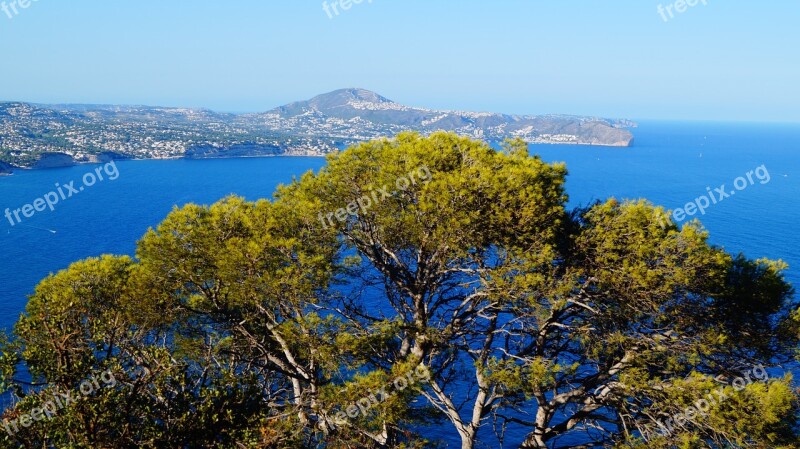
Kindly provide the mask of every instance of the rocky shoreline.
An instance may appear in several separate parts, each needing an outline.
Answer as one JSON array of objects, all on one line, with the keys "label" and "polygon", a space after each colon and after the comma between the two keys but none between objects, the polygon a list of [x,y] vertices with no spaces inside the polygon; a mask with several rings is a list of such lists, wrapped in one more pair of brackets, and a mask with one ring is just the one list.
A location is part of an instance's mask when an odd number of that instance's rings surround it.
[{"label": "rocky shoreline", "polygon": [[277,151],[275,147],[266,147],[262,149],[254,149],[248,152],[249,146],[233,146],[229,152],[218,148],[199,148],[181,156],[167,157],[133,158],[121,154],[105,153],[87,156],[77,160],[67,153],[49,153],[44,155],[31,166],[17,166],[0,161],[0,176],[10,176],[16,171],[40,170],[73,167],[79,165],[100,164],[109,162],[113,160],[135,160],[139,161],[156,160],[177,160],[181,159],[190,160],[217,159],[253,158],[276,157],[324,157],[325,153],[305,152],[288,154]]},{"label": "rocky shoreline", "polygon": [[[0,161],[0,176],[8,176],[19,170],[36,170],[72,167],[77,165],[105,163],[114,160],[173,160],[182,159],[191,160],[278,157],[323,157],[330,153],[317,151],[309,148],[303,150],[297,149],[290,151],[275,145],[236,144],[221,147],[206,145],[191,148],[181,155],[165,157],[132,157],[124,154],[109,152],[87,155],[77,158],[69,154],[57,152],[44,154],[35,162],[29,166],[15,165]],[[597,142],[584,142],[549,140],[540,140],[529,143],[536,144],[579,146],[591,145],[596,146],[617,147],[631,145],[632,141],[612,144]]]},{"label": "rocky shoreline", "polygon": [[43,154],[36,162],[29,166],[25,166],[15,165],[0,161],[0,176],[7,176],[12,174],[18,170],[36,170],[62,168],[70,167],[83,164],[92,164],[105,163],[114,160],[120,160],[131,159],[124,155],[111,152],[107,152],[85,156],[79,159],[74,158],[72,155],[65,153],[59,153],[56,152]]}]

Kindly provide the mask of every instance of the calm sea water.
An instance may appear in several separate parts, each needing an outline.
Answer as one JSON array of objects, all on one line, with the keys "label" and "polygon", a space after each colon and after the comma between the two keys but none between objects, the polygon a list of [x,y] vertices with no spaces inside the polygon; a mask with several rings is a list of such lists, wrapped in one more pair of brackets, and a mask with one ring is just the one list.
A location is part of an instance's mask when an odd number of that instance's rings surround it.
[{"label": "calm sea water", "polygon": [[[566,161],[570,174],[567,186],[572,205],[581,205],[613,196],[617,198],[645,198],[674,210],[723,184],[731,192],[735,179],[764,164],[770,175],[770,181],[764,185],[758,181],[710,208],[700,218],[710,232],[712,241],[734,253],[743,252],[750,257],[781,258],[791,265],[788,277],[796,285],[800,285],[800,238],[798,234],[800,182],[800,125],[762,125],[752,124],[644,122],[635,132],[635,147],[617,148],[537,145],[531,149],[548,161]],[[133,254],[135,243],[150,227],[157,225],[174,206],[192,202],[208,205],[231,193],[251,199],[270,197],[277,185],[325,164],[322,158],[277,157],[256,159],[141,161],[118,161],[119,179],[102,181],[56,206],[56,211],[41,212],[13,228],[6,219],[0,216],[0,328],[10,328],[24,309],[25,301],[39,280],[77,260],[108,253]],[[0,214],[7,208],[16,209],[53,190],[56,183],[65,184],[74,180],[78,186],[84,174],[95,169],[89,165],[70,168],[24,172],[0,179]]]}]

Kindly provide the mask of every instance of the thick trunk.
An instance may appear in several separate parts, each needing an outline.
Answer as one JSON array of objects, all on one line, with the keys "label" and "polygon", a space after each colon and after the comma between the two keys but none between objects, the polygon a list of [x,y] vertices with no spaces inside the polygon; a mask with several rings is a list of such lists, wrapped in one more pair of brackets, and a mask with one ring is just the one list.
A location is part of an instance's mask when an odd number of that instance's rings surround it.
[{"label": "thick trunk", "polygon": [[293,401],[297,407],[298,411],[298,418],[300,422],[303,426],[308,426],[311,421],[304,409],[302,401],[302,386],[298,378],[292,378],[291,381],[292,383],[294,396]]},{"label": "thick trunk", "polygon": [[538,429],[528,435],[520,447],[520,449],[547,449],[546,441],[544,435],[546,430],[542,429]]},{"label": "thick trunk", "polygon": [[470,427],[469,429],[464,429],[459,431],[459,435],[462,443],[461,446],[462,449],[473,449],[475,446],[476,437],[474,429]]},{"label": "thick trunk", "polygon": [[539,406],[535,420],[535,429],[529,434],[520,447],[520,449],[547,449],[546,439],[545,437],[547,430],[547,426],[552,416],[544,406]]}]

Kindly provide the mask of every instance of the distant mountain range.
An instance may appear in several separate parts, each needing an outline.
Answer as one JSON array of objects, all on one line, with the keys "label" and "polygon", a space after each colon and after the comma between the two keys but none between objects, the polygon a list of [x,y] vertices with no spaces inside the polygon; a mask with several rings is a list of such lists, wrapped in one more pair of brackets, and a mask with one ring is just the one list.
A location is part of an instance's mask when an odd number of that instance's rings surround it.
[{"label": "distant mountain range", "polygon": [[186,157],[197,158],[278,155],[323,155],[357,142],[411,130],[423,133],[445,130],[489,141],[518,137],[532,143],[548,143],[617,146],[632,146],[633,136],[629,129],[637,126],[631,121],[560,115],[528,116],[436,110],[405,106],[365,89],[342,89],[258,114],[225,114],[202,109],[92,105],[43,105],[14,102],[0,103],[0,173],[9,172],[15,168],[43,168],[123,158],[149,159]]}]

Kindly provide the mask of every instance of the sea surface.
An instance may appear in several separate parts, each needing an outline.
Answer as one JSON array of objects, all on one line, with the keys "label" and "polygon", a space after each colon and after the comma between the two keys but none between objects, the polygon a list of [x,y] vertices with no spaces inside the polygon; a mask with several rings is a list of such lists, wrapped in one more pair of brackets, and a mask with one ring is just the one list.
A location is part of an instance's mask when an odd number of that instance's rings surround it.
[{"label": "sea surface", "polygon": [[[571,206],[585,205],[614,196],[619,199],[646,198],[669,209],[680,208],[724,184],[729,197],[711,206],[699,218],[710,233],[712,242],[733,253],[743,252],[749,257],[782,259],[790,264],[787,279],[800,286],[800,173],[800,125],[693,122],[642,122],[634,132],[636,139],[632,148],[536,145],[530,149],[547,161],[566,161],[569,172],[567,187]],[[39,212],[14,226],[4,217],[0,217],[0,328],[12,328],[38,281],[80,259],[105,254],[133,254],[136,242],[149,228],[157,225],[173,207],[189,203],[210,204],[232,193],[249,199],[270,198],[276,187],[310,170],[317,170],[325,164],[324,158],[290,157],[202,160],[116,161],[119,176],[114,180],[106,179],[57,204],[54,211]],[[24,172],[0,178],[0,216],[6,208],[17,209],[70,182],[81,185],[83,176],[99,167],[86,165],[67,168]],[[740,190],[734,189],[734,181],[752,171],[753,182]]]}]

